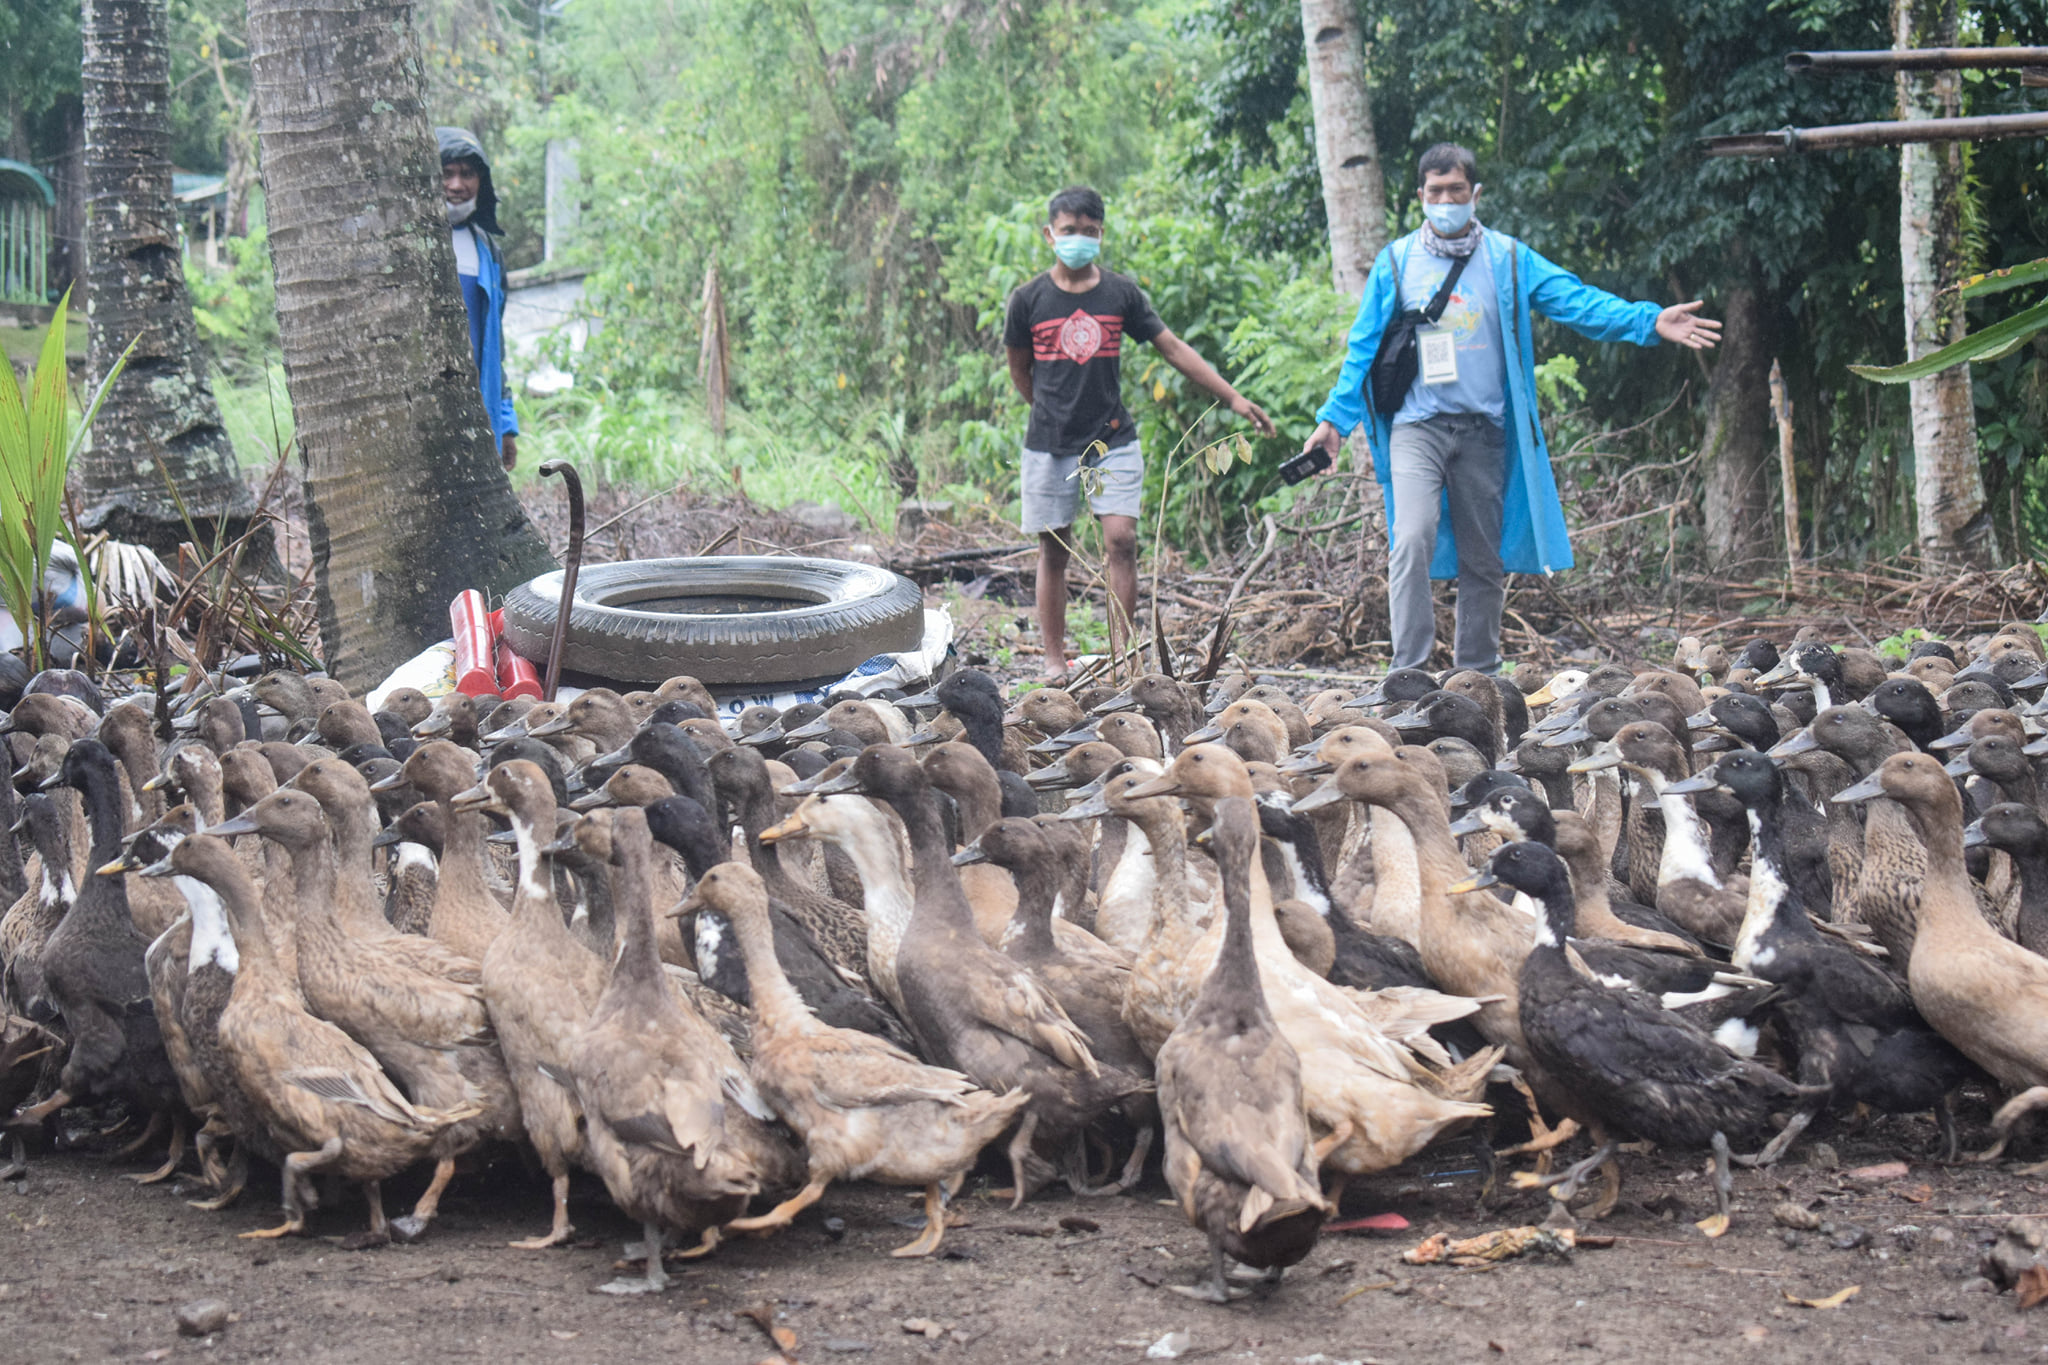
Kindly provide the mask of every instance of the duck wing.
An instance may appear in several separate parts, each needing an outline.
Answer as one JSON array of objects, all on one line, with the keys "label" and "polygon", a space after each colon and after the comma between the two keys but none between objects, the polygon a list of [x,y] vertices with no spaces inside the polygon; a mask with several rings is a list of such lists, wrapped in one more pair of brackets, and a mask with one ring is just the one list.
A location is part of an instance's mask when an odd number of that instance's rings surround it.
[{"label": "duck wing", "polygon": [[984,953],[974,970],[961,972],[955,983],[961,1004],[981,1024],[1015,1038],[1038,1051],[1048,1054],[1070,1069],[1096,1077],[1100,1071],[1086,1037],[1043,984],[1025,970],[991,952]]}]

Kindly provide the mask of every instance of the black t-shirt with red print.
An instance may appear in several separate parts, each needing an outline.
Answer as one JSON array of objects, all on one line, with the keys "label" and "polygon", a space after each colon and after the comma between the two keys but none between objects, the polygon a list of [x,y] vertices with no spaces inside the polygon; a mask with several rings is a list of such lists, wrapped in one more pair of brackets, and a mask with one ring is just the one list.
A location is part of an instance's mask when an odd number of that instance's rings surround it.
[{"label": "black t-shirt with red print", "polygon": [[1019,288],[1008,301],[1004,345],[1033,350],[1031,415],[1025,443],[1028,449],[1064,456],[1084,454],[1097,440],[1114,449],[1135,440],[1136,429],[1120,395],[1120,361],[1123,338],[1148,343],[1165,328],[1142,289],[1129,278],[1105,269],[1094,288],[1080,294],[1062,291],[1045,272]]}]

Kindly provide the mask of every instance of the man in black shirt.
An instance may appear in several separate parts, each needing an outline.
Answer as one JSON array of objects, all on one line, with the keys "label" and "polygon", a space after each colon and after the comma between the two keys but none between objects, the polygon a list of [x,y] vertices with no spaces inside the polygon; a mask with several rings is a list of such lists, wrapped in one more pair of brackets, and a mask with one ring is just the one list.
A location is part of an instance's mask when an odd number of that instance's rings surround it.
[{"label": "man in black shirt", "polygon": [[1164,325],[1135,281],[1097,266],[1105,216],[1103,201],[1094,190],[1075,186],[1053,196],[1043,233],[1056,258],[1052,268],[1019,288],[1009,300],[1004,337],[1013,384],[1032,409],[1022,457],[1022,530],[1040,536],[1036,588],[1047,681],[1064,679],[1066,582],[1073,526],[1086,480],[1089,505],[1102,525],[1108,585],[1119,607],[1110,612],[1112,650],[1122,650],[1125,626],[1135,618],[1137,600],[1136,531],[1143,485],[1143,460],[1135,426],[1120,397],[1120,363],[1123,337],[1151,343],[1165,361],[1244,418],[1263,436],[1276,434],[1267,414],[1236,391],[1209,363]]}]

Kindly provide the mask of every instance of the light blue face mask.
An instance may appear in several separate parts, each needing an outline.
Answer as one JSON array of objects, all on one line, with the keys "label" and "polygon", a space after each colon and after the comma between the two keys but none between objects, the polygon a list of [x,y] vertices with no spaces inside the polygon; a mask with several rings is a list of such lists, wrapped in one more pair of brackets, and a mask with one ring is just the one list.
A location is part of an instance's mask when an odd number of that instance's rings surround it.
[{"label": "light blue face mask", "polygon": [[1424,204],[1424,213],[1432,228],[1441,236],[1449,237],[1461,234],[1472,218],[1475,206],[1472,202],[1456,203]]},{"label": "light blue face mask", "polygon": [[1053,248],[1058,259],[1070,269],[1081,269],[1094,262],[1099,254],[1101,243],[1100,238],[1078,234],[1053,237]]}]

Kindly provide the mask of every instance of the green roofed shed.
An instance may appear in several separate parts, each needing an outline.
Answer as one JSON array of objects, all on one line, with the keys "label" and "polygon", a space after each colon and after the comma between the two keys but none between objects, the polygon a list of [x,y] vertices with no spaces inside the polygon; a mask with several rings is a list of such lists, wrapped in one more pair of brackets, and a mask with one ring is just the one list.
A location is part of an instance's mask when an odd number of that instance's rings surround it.
[{"label": "green roofed shed", "polygon": [[31,166],[17,161],[0,159],[0,302],[41,305],[49,302],[47,271],[54,192],[49,181]]}]

